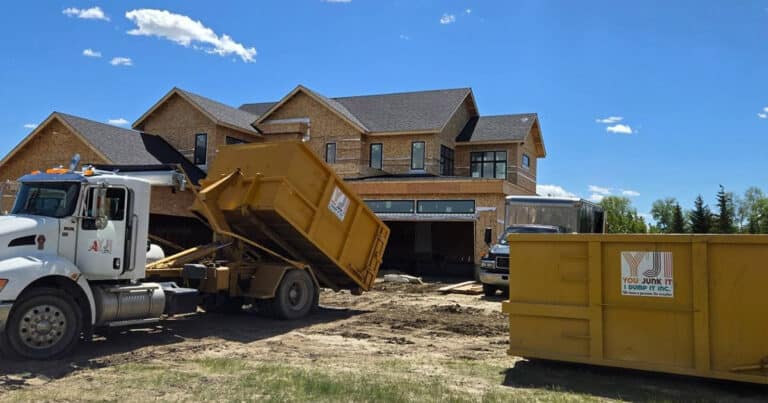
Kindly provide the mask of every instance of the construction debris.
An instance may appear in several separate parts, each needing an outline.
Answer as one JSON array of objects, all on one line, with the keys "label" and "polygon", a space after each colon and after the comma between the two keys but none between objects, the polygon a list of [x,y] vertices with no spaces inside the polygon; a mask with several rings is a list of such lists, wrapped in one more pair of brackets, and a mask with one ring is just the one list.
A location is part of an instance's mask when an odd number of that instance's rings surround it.
[{"label": "construction debris", "polygon": [[423,284],[422,278],[403,274],[386,274],[383,278],[384,282],[404,283],[419,284]]},{"label": "construction debris", "polygon": [[473,281],[467,281],[465,282],[459,283],[446,286],[438,289],[438,291],[445,294],[450,293],[460,294],[475,295],[483,293],[482,285],[480,283]]}]

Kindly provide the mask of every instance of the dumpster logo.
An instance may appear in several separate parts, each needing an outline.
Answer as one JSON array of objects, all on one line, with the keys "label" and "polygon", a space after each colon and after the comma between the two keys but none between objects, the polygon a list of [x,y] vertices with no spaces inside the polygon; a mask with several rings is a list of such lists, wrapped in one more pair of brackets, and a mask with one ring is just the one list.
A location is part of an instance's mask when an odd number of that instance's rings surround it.
[{"label": "dumpster logo", "polygon": [[664,297],[672,298],[674,285],[673,276],[673,259],[672,252],[621,252],[621,271],[622,295],[635,296]]},{"label": "dumpster logo", "polygon": [[337,216],[339,220],[344,221],[350,202],[350,201],[346,194],[340,189],[336,186],[329,202],[328,208]]}]

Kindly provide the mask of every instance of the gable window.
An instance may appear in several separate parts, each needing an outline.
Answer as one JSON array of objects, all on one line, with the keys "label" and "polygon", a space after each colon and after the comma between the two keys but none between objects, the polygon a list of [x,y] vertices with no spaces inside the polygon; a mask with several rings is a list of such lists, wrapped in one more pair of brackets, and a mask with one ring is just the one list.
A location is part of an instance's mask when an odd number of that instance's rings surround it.
[{"label": "gable window", "polygon": [[206,165],[207,147],[207,133],[200,133],[195,135],[194,160],[194,164],[199,165]]},{"label": "gable window", "polygon": [[325,152],[325,161],[328,163],[335,163],[336,161],[336,143],[326,143]]},{"label": "gable window", "polygon": [[527,169],[531,168],[530,167],[530,159],[528,155],[524,153],[522,156],[522,166]]},{"label": "gable window", "polygon": [[370,145],[370,167],[377,169],[382,169],[383,151],[383,145],[380,143],[375,143]]},{"label": "gable window", "polygon": [[242,140],[241,139],[229,136],[228,137],[227,135],[225,140],[227,145],[240,144],[248,143],[248,141]]},{"label": "gable window", "polygon": [[454,176],[454,149],[441,145],[440,170],[440,175],[447,176]]},{"label": "gable window", "polygon": [[424,170],[425,166],[425,142],[421,141],[412,142],[411,157],[411,170]]},{"label": "gable window", "polygon": [[488,151],[484,152],[472,152],[470,156],[471,162],[471,176],[477,178],[487,178],[506,179],[507,153],[504,151]]}]

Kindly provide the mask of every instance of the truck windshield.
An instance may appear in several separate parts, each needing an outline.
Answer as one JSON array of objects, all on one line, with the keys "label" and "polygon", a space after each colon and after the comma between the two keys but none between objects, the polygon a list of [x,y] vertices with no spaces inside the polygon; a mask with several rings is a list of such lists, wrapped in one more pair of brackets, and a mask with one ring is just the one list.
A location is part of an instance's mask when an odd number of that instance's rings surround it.
[{"label": "truck windshield", "polygon": [[553,227],[508,227],[499,240],[499,244],[504,245],[508,245],[508,235],[518,233],[556,233],[558,232],[557,228]]},{"label": "truck windshield", "polygon": [[75,182],[26,182],[22,184],[17,196],[12,212],[12,214],[23,214],[44,216],[58,218],[66,217],[73,214],[80,189],[80,184]]}]

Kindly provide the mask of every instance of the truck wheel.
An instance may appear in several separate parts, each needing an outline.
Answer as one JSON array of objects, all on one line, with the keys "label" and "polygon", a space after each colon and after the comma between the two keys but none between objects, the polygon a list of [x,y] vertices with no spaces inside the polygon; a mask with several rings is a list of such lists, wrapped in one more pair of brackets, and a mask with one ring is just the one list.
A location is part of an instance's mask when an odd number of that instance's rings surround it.
[{"label": "truck wheel", "polygon": [[493,285],[483,284],[483,294],[487,297],[492,297],[496,295],[497,288]]},{"label": "truck wheel", "polygon": [[308,272],[304,270],[289,270],[285,274],[277,290],[275,297],[271,302],[271,312],[277,317],[283,319],[297,319],[306,316],[318,303],[318,291]]},{"label": "truck wheel", "polygon": [[9,318],[3,339],[8,345],[10,351],[16,355],[29,359],[47,359],[54,358],[64,355],[73,349],[79,340],[82,328],[82,314],[75,300],[62,290],[50,288],[37,288],[25,293],[17,302]]}]

